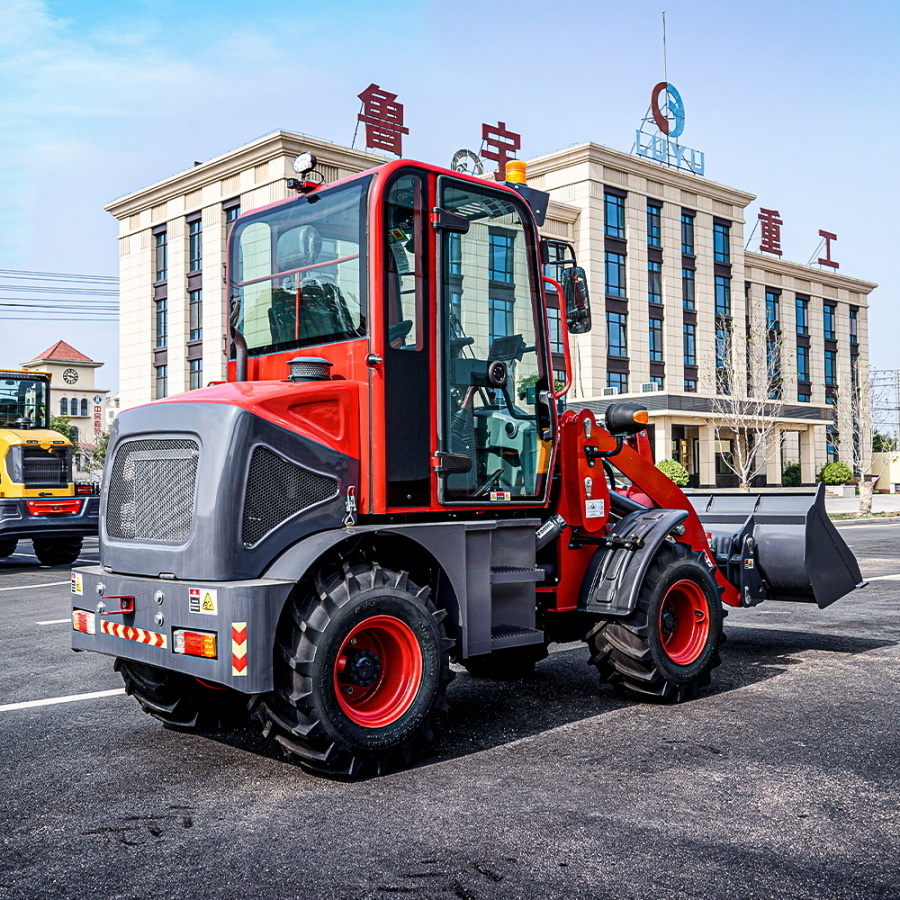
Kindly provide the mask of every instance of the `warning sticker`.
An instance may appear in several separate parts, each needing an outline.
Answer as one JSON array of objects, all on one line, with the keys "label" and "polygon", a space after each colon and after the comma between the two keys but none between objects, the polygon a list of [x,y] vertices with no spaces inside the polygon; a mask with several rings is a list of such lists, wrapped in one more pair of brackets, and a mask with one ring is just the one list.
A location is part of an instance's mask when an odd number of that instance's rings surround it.
[{"label": "warning sticker", "polygon": [[500,501],[511,501],[511,493],[502,491],[492,491],[490,495],[491,502]]},{"label": "warning sticker", "polygon": [[81,574],[76,572],[71,572],[71,594],[82,596],[83,594],[83,578]]},{"label": "warning sticker", "polygon": [[218,615],[217,594],[217,589],[197,588],[189,588],[189,612],[196,613],[214,615]]},{"label": "warning sticker", "polygon": [[585,518],[601,518],[605,516],[605,499],[598,499],[596,500],[585,500]]}]

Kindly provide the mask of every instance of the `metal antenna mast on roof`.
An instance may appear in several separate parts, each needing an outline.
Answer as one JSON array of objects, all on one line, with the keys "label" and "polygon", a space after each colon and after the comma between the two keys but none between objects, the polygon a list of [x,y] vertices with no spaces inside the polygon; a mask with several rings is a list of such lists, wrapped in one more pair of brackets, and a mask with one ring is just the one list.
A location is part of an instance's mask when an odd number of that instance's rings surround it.
[{"label": "metal antenna mast on roof", "polygon": [[664,75],[664,80],[668,85],[667,66],[667,57],[666,34],[666,13],[664,9],[662,12],[662,29],[663,51]]}]

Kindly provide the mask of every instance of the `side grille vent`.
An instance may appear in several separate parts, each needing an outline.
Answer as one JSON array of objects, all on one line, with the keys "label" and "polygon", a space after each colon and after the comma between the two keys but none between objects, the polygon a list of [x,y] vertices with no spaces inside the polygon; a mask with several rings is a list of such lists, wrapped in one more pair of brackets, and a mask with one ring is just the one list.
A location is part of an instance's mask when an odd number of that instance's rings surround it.
[{"label": "side grille vent", "polygon": [[335,497],[338,493],[339,487],[336,480],[309,471],[284,459],[265,447],[257,446],[252,456],[242,521],[242,540],[245,546],[252,546],[285,520],[310,506]]},{"label": "side grille vent", "polygon": [[24,447],[23,452],[23,481],[26,488],[55,487],[65,487],[71,480],[70,452],[69,448],[52,452],[40,448]]},{"label": "side grille vent", "polygon": [[195,441],[187,439],[130,440],[118,448],[107,482],[106,530],[110,537],[136,541],[182,543],[190,536],[193,516],[196,477],[200,446]]}]

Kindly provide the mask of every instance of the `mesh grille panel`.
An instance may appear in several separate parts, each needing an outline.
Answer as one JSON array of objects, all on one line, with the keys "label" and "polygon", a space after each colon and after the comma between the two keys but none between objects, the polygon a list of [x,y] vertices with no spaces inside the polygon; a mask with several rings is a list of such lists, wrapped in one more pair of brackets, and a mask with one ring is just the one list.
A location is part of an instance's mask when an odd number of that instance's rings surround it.
[{"label": "mesh grille panel", "polygon": [[39,448],[25,447],[23,454],[23,474],[25,487],[65,487],[69,481],[69,462],[70,452],[68,448],[61,451],[52,452]]},{"label": "mesh grille panel", "polygon": [[199,447],[195,441],[185,439],[129,441],[118,447],[108,481],[107,494],[106,529],[110,537],[129,540],[156,542],[185,542],[191,531]]},{"label": "mesh grille panel", "polygon": [[333,479],[314,473],[286,460],[264,447],[256,447],[252,457],[242,522],[242,540],[247,547],[255,544],[279,524],[291,516],[315,504],[337,496],[339,484]]}]

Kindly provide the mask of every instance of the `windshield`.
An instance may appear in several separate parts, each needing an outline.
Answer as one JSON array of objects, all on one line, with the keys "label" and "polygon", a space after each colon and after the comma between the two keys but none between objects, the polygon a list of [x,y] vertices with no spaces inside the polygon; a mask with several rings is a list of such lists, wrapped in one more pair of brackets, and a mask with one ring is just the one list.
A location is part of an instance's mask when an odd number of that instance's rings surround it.
[{"label": "windshield", "polygon": [[254,355],[352,339],[366,335],[365,284],[361,253],[365,237],[364,201],[369,179],[366,178],[237,220],[230,244],[229,270],[231,281],[232,322],[245,337],[249,352]]},{"label": "windshield", "polygon": [[48,413],[48,397],[49,387],[46,381],[15,376],[15,377],[0,373],[0,427],[22,427],[17,421],[24,418],[30,420],[30,428],[47,428],[49,424]]}]

